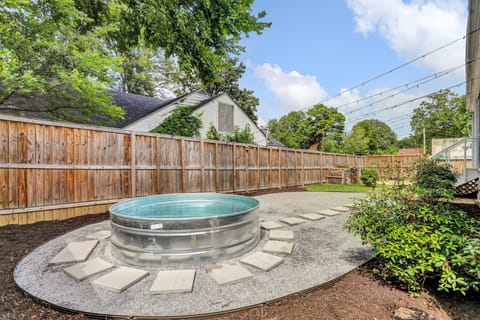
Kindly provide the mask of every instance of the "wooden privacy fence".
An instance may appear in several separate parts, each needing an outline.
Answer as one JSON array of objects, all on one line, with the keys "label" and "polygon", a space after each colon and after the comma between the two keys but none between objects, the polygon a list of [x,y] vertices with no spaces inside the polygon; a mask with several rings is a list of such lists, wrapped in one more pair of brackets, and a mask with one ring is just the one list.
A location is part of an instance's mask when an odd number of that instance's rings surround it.
[{"label": "wooden privacy fence", "polygon": [[324,182],[332,168],[345,167],[363,168],[366,157],[358,156],[228,143],[135,132],[113,129],[19,118],[0,115],[0,225],[31,223],[38,221],[63,219],[86,214],[105,212],[111,204],[123,199],[154,194],[193,192],[248,192],[270,188],[280,188]]},{"label": "wooden privacy fence", "polygon": [[0,116],[0,225],[15,223],[29,223],[37,221],[62,219],[92,213],[105,212],[109,205],[121,199],[154,194],[189,192],[246,192],[270,188],[281,188],[322,182],[327,170],[339,164],[358,167],[362,166],[362,157],[237,144],[183,138],[111,129]]}]

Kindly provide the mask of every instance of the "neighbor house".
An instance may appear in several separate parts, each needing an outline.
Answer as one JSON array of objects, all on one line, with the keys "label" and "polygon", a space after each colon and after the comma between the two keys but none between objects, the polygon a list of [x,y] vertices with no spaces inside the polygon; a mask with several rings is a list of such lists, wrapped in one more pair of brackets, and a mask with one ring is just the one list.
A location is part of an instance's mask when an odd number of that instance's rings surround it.
[{"label": "neighbor house", "polygon": [[224,93],[211,97],[205,90],[200,89],[176,98],[170,99],[162,99],[151,97],[147,97],[128,93],[114,92],[113,97],[116,104],[124,109],[125,113],[125,118],[115,123],[113,126],[121,129],[145,132],[150,132],[162,123],[177,107],[188,106],[194,109],[194,113],[199,115],[203,123],[200,134],[204,139],[209,128],[212,124],[221,134],[232,134],[237,126],[241,129],[249,126],[254,136],[255,143],[262,146],[266,146],[268,140],[266,136],[239,106],[232,100],[228,94]]}]

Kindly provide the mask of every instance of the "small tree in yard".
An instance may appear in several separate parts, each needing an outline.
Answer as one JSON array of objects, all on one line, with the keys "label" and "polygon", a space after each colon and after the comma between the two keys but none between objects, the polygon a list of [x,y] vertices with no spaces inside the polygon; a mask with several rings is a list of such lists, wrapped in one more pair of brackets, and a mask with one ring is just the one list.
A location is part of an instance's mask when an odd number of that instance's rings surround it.
[{"label": "small tree in yard", "polygon": [[363,184],[374,189],[376,186],[379,179],[379,175],[377,171],[373,169],[369,168],[364,168],[361,173],[361,177],[360,178]]},{"label": "small tree in yard", "polygon": [[345,225],[348,230],[360,236],[365,244],[372,246],[379,263],[376,271],[386,279],[392,279],[401,282],[410,293],[417,294],[429,279],[435,280],[438,290],[449,291],[458,291],[464,294],[471,289],[478,291],[480,284],[480,220],[471,217],[448,202],[435,200],[432,195],[445,195],[451,193],[448,189],[452,182],[444,183],[451,178],[452,174],[432,161],[419,163],[414,185],[395,184],[393,188],[380,190],[380,192],[371,194],[368,198],[357,203],[352,209],[352,214]]},{"label": "small tree in yard", "polygon": [[192,137],[198,137],[200,134],[200,129],[202,126],[202,121],[199,114],[193,114],[193,108],[186,106],[182,107],[179,107],[174,110],[171,115],[166,118],[159,126],[152,130],[152,132],[157,133],[167,134],[179,136]]}]

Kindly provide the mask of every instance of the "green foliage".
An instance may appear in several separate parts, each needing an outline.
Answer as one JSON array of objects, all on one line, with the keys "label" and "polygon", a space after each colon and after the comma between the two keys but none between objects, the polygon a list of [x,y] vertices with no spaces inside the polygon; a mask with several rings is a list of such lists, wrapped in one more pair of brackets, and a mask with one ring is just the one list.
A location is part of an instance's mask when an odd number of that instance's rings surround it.
[{"label": "green foliage", "polygon": [[367,187],[375,188],[379,179],[379,175],[377,171],[371,168],[363,168],[361,172],[361,176],[360,179],[364,185],[369,186]]},{"label": "green foliage", "polygon": [[[432,279],[438,283],[438,289],[445,291],[458,291],[465,294],[467,290],[473,289],[478,291],[480,283],[480,248],[479,244],[480,230],[480,221],[457,209],[447,202],[432,201],[431,191],[417,184],[408,186],[400,183],[389,189],[381,189],[381,192],[371,194],[368,198],[357,203],[352,210],[352,214],[345,225],[348,230],[360,236],[365,244],[372,246],[380,264],[376,271],[385,278],[394,279],[405,285],[406,289],[414,294],[421,290],[426,280]],[[423,168],[420,172],[422,177],[431,171],[441,177],[452,177],[447,172],[431,165],[423,163],[419,165]],[[427,182],[425,186],[429,186],[434,180]],[[424,183],[420,176],[415,179]]]},{"label": "green foliage", "polygon": [[411,122],[411,126],[413,131],[413,135],[417,141],[417,145],[421,145],[423,140],[423,128],[425,128],[427,144],[427,152],[431,153],[431,142],[433,138],[450,138],[471,136],[471,116],[466,111],[466,104],[465,95],[459,96],[455,93],[449,90],[444,90],[429,96],[429,101],[422,101],[419,107],[414,110]]},{"label": "green foliage", "polygon": [[397,138],[396,135],[390,127],[385,123],[378,120],[372,119],[362,121],[354,125],[345,142],[343,148],[344,152],[351,154],[363,155],[384,154],[391,154],[396,153],[397,150],[395,146]]},{"label": "green foliage", "polygon": [[239,43],[242,36],[255,31],[258,35],[271,24],[261,21],[267,14],[263,11],[255,15],[251,13],[253,0],[225,1],[182,1],[178,0],[162,1],[136,1],[120,0],[125,9],[121,12],[120,34],[117,38],[119,50],[123,52],[125,48],[135,47],[143,41],[149,47],[156,49],[160,48],[164,50],[166,57],[175,57],[181,70],[188,74],[193,71],[197,79],[204,83],[210,83],[219,79],[219,71],[223,69],[223,64],[228,56],[236,55],[244,49]]},{"label": "green foliage", "polygon": [[433,199],[442,197],[447,198],[452,198],[454,193],[454,184],[456,181],[456,176],[448,165],[438,165],[434,159],[421,159],[415,166],[416,173],[415,180],[416,185],[424,189],[424,192],[428,192],[429,196]]},{"label": "green foliage", "polygon": [[281,142],[286,146],[290,148],[301,149],[305,149],[309,147],[308,142],[308,138],[305,132],[302,132],[300,128],[300,124],[305,120],[306,116],[304,112],[298,111],[293,111],[278,119],[273,119],[268,122],[267,129],[269,134]]},{"label": "green foliage", "polygon": [[223,134],[219,133],[217,129],[212,125],[210,125],[209,129],[206,134],[207,139],[216,140],[231,142],[235,142],[249,144],[255,144],[254,135],[251,130],[248,124],[243,128],[245,129],[240,129],[240,127],[236,126],[235,127],[233,135],[227,134]]},{"label": "green foliage", "polygon": [[202,121],[199,115],[193,113],[193,108],[186,106],[182,107],[177,107],[159,126],[152,130],[152,132],[157,133],[168,134],[177,136],[194,137],[198,137],[200,134],[200,129],[202,126]]},{"label": "green foliage", "polygon": [[293,111],[277,120],[276,119],[270,120],[267,126],[269,134],[290,148],[297,148],[306,149],[315,144],[318,144],[318,150],[332,152],[337,151],[342,140],[343,134],[345,117],[334,108],[330,108],[320,104],[314,106],[306,112],[300,112]]},{"label": "green foliage", "polygon": [[114,104],[113,100],[105,90],[120,62],[104,44],[109,33],[115,29],[114,25],[103,19],[103,13],[98,13],[97,17],[90,16],[91,11],[81,11],[89,5],[76,7],[76,2],[68,0],[52,0],[48,1],[0,1],[0,70],[0,109],[14,113],[20,109],[27,112],[48,113],[53,118],[79,122],[93,122],[100,121],[104,123],[123,117],[123,110]]},{"label": "green foliage", "polygon": [[408,136],[404,138],[399,140],[396,142],[396,146],[398,149],[417,148],[421,147],[422,145],[415,136]]}]

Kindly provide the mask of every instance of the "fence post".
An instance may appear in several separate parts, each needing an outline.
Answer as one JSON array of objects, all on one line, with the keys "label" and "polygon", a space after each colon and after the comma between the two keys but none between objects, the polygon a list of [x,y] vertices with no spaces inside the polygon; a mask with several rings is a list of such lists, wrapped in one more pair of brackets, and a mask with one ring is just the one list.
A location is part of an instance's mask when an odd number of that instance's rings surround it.
[{"label": "fence post", "polygon": [[233,171],[232,188],[232,192],[235,192],[235,187],[236,169],[236,165],[235,152],[236,148],[235,147],[235,143],[233,143],[232,146],[232,157]]},{"label": "fence post", "polygon": [[204,157],[204,143],[203,139],[200,139],[200,162],[201,178],[200,176],[201,182],[201,191],[204,192],[205,190],[205,178]]},{"label": "fence post", "polygon": [[288,151],[286,148],[285,153],[285,186],[288,187],[289,185],[289,166],[288,155]]},{"label": "fence post", "polygon": [[134,198],[136,197],[136,146],[136,136],[134,132],[132,131],[130,135],[131,152],[130,156],[131,168],[131,197]]},{"label": "fence post", "polygon": [[181,149],[180,147],[181,159],[181,176],[182,188],[182,192],[185,193],[186,191],[186,179],[185,160],[185,148],[184,139],[180,139]]},{"label": "fence post", "polygon": [[281,155],[281,149],[277,149],[278,151],[278,189],[282,189],[281,168],[282,168]]},{"label": "fence post", "polygon": [[305,187],[305,182],[304,165],[304,153],[305,152],[301,151],[301,182],[302,188]]},{"label": "fence post", "polygon": [[161,145],[160,138],[158,135],[156,138],[156,172],[157,190],[156,189],[157,194],[160,194],[161,192],[161,177],[160,179],[161,173],[161,162],[160,147]]},{"label": "fence post", "polygon": [[249,191],[249,158],[250,160],[249,153],[249,146],[245,147],[246,156],[246,160],[245,175],[246,175],[245,182],[245,192],[248,193]]},{"label": "fence post", "polygon": [[218,142],[215,142],[215,191],[218,192],[219,190],[219,172],[218,155]]},{"label": "fence post", "polygon": [[273,187],[272,170],[272,147],[269,147],[269,187],[271,188]]},{"label": "fence post", "polygon": [[257,160],[256,164],[257,168],[257,190],[261,189],[260,188],[260,146],[257,145]]}]

